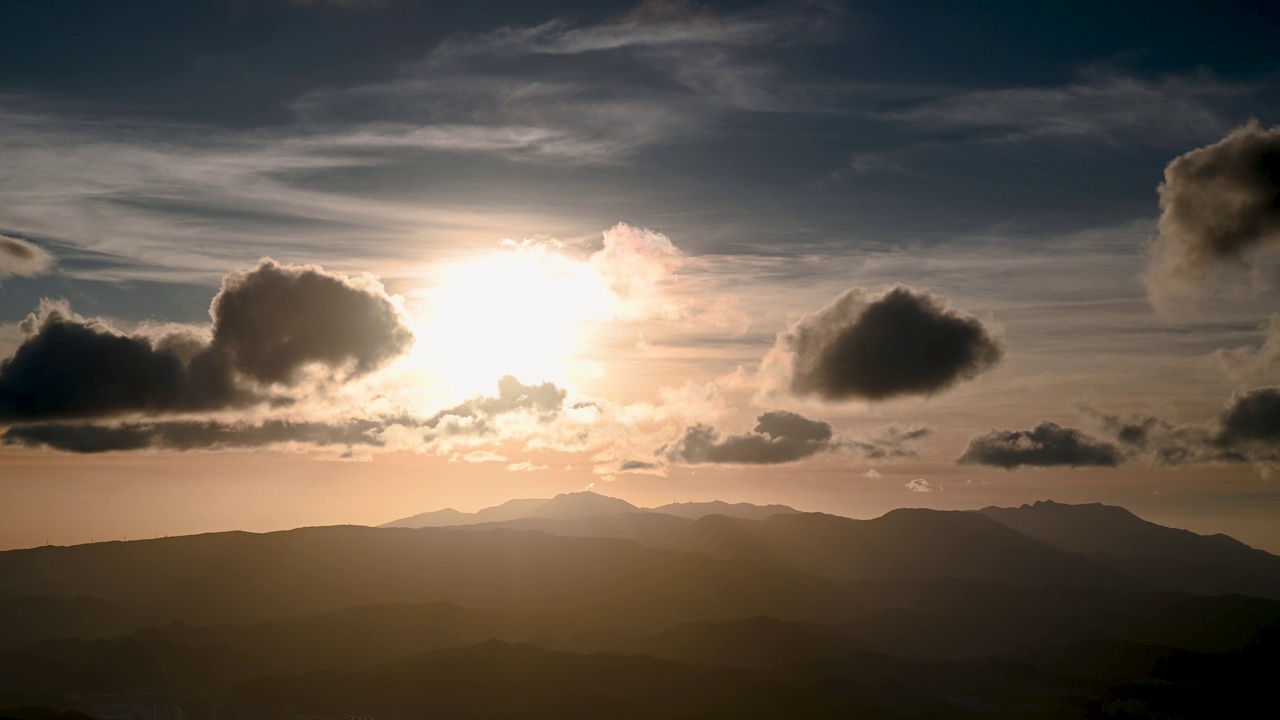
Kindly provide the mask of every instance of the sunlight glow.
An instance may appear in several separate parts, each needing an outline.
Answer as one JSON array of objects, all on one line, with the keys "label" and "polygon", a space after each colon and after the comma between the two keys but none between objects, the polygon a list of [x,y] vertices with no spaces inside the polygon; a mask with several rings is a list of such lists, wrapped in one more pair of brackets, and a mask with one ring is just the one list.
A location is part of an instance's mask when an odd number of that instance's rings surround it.
[{"label": "sunlight glow", "polygon": [[427,303],[420,321],[423,330],[412,363],[428,375],[430,383],[460,395],[491,394],[499,378],[510,373],[524,382],[552,381],[562,384],[571,381],[585,324],[614,314],[617,299],[589,262],[565,256],[546,244],[506,241],[503,251],[476,256],[442,267],[438,283],[423,292]]}]

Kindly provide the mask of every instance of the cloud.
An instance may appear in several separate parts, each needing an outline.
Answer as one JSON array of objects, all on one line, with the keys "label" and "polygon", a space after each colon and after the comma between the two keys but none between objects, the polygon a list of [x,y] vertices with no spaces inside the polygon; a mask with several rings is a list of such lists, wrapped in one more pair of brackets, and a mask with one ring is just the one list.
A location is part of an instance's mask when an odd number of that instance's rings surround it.
[{"label": "cloud", "polygon": [[1264,129],[1254,120],[1215,143],[1189,152],[1168,163],[1163,184],[1159,186],[1161,212],[1158,237],[1153,246],[1151,262],[1145,274],[1149,298],[1157,309],[1169,309],[1197,298],[1224,272],[1255,271],[1255,252],[1275,248],[1280,242],[1280,127]]},{"label": "cloud", "polygon": [[1017,143],[1040,138],[1075,138],[1113,142],[1120,140],[1155,142],[1201,137],[1221,131],[1225,123],[1211,105],[1222,98],[1241,94],[1246,88],[1230,85],[1206,73],[1186,76],[1169,75],[1153,81],[1122,75],[1109,70],[1096,68],[1086,72],[1076,83],[1047,87],[1017,87],[967,92],[929,101],[908,110],[889,113],[885,117],[932,129],[971,128],[991,132],[989,139]]},{"label": "cloud", "polygon": [[[863,436],[851,438],[837,435],[829,423],[808,418],[793,412],[777,410],[761,413],[751,432],[725,436],[713,427],[702,422],[686,428],[680,438],[674,443],[660,447],[656,455],[669,461],[688,464],[778,464],[794,462],[822,453],[842,451],[856,454],[865,459],[884,460],[916,456],[917,452],[911,445],[929,434],[930,430],[922,426],[903,427],[896,424],[889,425]],[[660,468],[660,464],[631,460],[622,462],[614,471],[645,471]]]},{"label": "cloud", "polygon": [[932,492],[934,489],[927,480],[921,478],[917,478],[910,481],[904,485],[909,491],[923,493]]},{"label": "cloud", "polygon": [[458,427],[460,421],[464,421],[474,428],[482,430],[487,419],[500,414],[527,409],[541,416],[555,415],[563,406],[566,391],[549,382],[545,382],[538,385],[525,385],[513,376],[507,375],[498,380],[498,396],[481,396],[470,399],[454,407],[440,411],[423,423],[425,427],[435,429],[443,423],[447,426]]},{"label": "cloud", "polygon": [[526,460],[520,462],[509,464],[506,469],[513,472],[531,472],[545,470],[550,466],[544,465],[536,465],[531,461]]},{"label": "cloud", "polygon": [[[579,24],[560,18],[532,26],[506,26],[487,32],[453,34],[392,80],[353,87],[312,91],[291,105],[305,123],[313,127],[358,127],[371,138],[385,137],[383,130],[438,129],[488,147],[476,148],[518,160],[567,163],[611,163],[646,146],[698,134],[717,119],[731,112],[773,112],[812,109],[816,95],[769,56],[767,48],[826,40],[839,13],[822,8],[722,14],[664,3],[647,3],[626,16],[595,24]],[[438,144],[440,150],[467,150],[463,141]]]},{"label": "cloud", "polygon": [[1262,328],[1264,337],[1262,343],[1256,347],[1244,346],[1230,349],[1224,348],[1216,351],[1210,356],[1226,374],[1234,378],[1249,380],[1257,380],[1273,377],[1280,369],[1280,313],[1272,314]]},{"label": "cloud", "polygon": [[39,246],[22,239],[0,235],[0,278],[15,276],[31,277],[43,274],[49,271],[55,263],[53,256]]},{"label": "cloud", "polygon": [[214,321],[211,351],[225,357],[227,363],[239,373],[262,383],[292,384],[302,370],[314,363],[355,376],[369,373],[404,352],[412,342],[412,334],[379,283],[366,279],[343,278],[315,266],[286,267],[267,259],[252,271],[233,273],[224,280],[221,292],[215,297],[210,311]]},{"label": "cloud", "polygon": [[676,462],[691,464],[717,463],[732,464],[777,464],[795,462],[820,453],[836,449],[840,445],[833,441],[833,428],[827,423],[808,419],[795,413],[784,411],[770,411],[758,415],[756,427],[750,432],[721,438],[719,432],[711,426],[700,424],[687,428],[683,436],[671,446],[660,449],[659,453]]},{"label": "cloud", "polygon": [[661,463],[636,460],[624,460],[618,465],[618,472],[626,472],[649,471],[658,470],[664,467]]},{"label": "cloud", "polygon": [[452,461],[459,459],[465,462],[472,463],[499,462],[506,462],[508,459],[504,456],[490,451],[480,450],[467,453],[466,455],[455,456],[449,459]]},{"label": "cloud", "polygon": [[352,420],[342,423],[299,422],[280,420],[270,420],[258,423],[209,421],[174,421],[151,423],[129,423],[117,425],[50,423],[9,427],[0,436],[0,443],[29,447],[46,447],[67,452],[86,454],[114,451],[159,450],[189,451],[263,447],[293,443],[304,444],[309,447],[332,446],[382,446],[377,434],[386,424],[371,420]]},{"label": "cloud", "polygon": [[325,379],[341,382],[372,371],[406,350],[413,338],[395,305],[376,282],[341,277],[314,266],[289,267],[265,259],[254,270],[229,274],[211,306],[212,328],[207,332],[197,328],[179,328],[160,333],[121,333],[104,322],[77,317],[67,305],[47,302],[20,325],[27,336],[9,359],[0,362],[0,421],[103,418],[130,415],[153,415],[242,407],[270,400],[279,403],[291,400],[282,390],[301,384],[307,371],[317,371]]},{"label": "cloud", "polygon": [[804,316],[783,333],[765,361],[765,367],[780,366],[789,377],[790,391],[801,398],[814,396],[830,402],[855,399],[882,400],[905,395],[930,395],[977,376],[997,364],[1003,355],[1002,342],[975,318],[949,307],[944,298],[899,284],[876,296],[861,288],[852,288],[815,313]]},{"label": "cloud", "polygon": [[663,287],[677,271],[683,262],[683,254],[666,235],[649,229],[619,223],[603,233],[603,247],[589,257],[590,266],[618,299],[619,313],[625,317],[635,318],[654,317],[673,318],[679,316],[679,308],[663,294]]},{"label": "cloud", "polygon": [[1072,467],[1116,467],[1125,459],[1116,445],[1100,441],[1072,428],[1065,428],[1046,420],[1030,431],[1008,431],[994,430],[971,438],[957,462],[961,464],[977,464],[1012,469],[1022,466],[1043,467],[1065,466]]},{"label": "cloud", "polygon": [[849,447],[859,452],[863,458],[870,460],[888,460],[919,456],[918,451],[913,447],[915,443],[931,434],[932,430],[926,426],[914,425],[904,427],[894,422],[867,435],[849,439],[844,443]]},{"label": "cloud", "polygon": [[1263,387],[1252,390],[1236,392],[1229,400],[1219,415],[1214,441],[1224,446],[1245,446],[1255,443],[1272,443],[1280,438],[1280,387]]},{"label": "cloud", "polygon": [[874,468],[870,468],[865,472],[862,475],[867,478],[875,480],[883,477],[881,473]]},{"label": "cloud", "polygon": [[1204,424],[1181,425],[1150,415],[1107,415],[1085,406],[1082,411],[1113,437],[1126,453],[1154,464],[1171,466],[1209,464],[1252,464],[1264,473],[1269,472],[1280,462],[1280,450],[1277,445],[1280,435],[1280,387],[1266,386],[1235,392],[1225,403],[1216,416]]}]

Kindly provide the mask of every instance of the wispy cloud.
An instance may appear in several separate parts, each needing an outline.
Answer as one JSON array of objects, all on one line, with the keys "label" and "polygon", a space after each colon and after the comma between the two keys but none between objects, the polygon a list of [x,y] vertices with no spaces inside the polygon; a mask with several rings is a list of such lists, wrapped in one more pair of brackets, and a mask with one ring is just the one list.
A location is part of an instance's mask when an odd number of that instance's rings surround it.
[{"label": "wispy cloud", "polygon": [[1170,75],[1154,79],[1144,79],[1104,69],[1093,69],[1082,74],[1077,82],[1056,86],[1032,86],[977,90],[957,93],[885,114],[886,118],[934,130],[966,128],[984,132],[987,140],[1017,142],[1043,138],[1076,138],[1107,142],[1128,141],[1151,142],[1202,138],[1222,131],[1231,122],[1220,113],[1221,102],[1249,93],[1250,87],[1225,81],[1210,74]]}]

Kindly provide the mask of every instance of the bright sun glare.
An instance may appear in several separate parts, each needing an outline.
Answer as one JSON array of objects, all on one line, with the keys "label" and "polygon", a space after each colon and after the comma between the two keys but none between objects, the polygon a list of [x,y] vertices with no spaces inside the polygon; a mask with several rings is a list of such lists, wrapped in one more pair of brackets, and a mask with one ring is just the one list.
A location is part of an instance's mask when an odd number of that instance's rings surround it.
[{"label": "bright sun glare", "polygon": [[420,319],[422,331],[413,364],[429,376],[430,382],[457,395],[491,394],[499,378],[510,373],[525,383],[548,381],[560,383],[571,382],[584,324],[611,315],[617,299],[587,261],[567,257],[538,245],[510,243],[505,251],[474,257],[443,266],[437,282],[423,293],[428,302]]}]

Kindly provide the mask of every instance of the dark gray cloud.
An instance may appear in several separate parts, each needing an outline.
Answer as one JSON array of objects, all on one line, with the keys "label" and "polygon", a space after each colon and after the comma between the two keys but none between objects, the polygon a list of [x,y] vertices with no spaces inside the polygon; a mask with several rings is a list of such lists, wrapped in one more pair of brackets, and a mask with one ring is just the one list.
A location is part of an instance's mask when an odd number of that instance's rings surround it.
[{"label": "dark gray cloud", "polygon": [[1152,262],[1146,276],[1150,296],[1156,307],[1168,307],[1173,303],[1195,297],[1216,274],[1231,267],[1248,270],[1251,266],[1250,252],[1258,248],[1280,244],[1280,127],[1265,130],[1254,120],[1214,144],[1188,152],[1169,163],[1159,189],[1162,212]]},{"label": "dark gray cloud", "polygon": [[879,429],[867,436],[849,439],[847,445],[861,454],[867,460],[889,460],[901,458],[917,457],[919,454],[912,444],[931,434],[931,429],[925,426],[915,425],[903,427],[895,423]]},{"label": "dark gray cloud", "polygon": [[311,446],[379,446],[383,444],[376,436],[376,431],[386,427],[386,423],[372,420],[353,420],[338,424],[270,420],[259,423],[226,423],[215,421],[177,421],[115,425],[48,423],[10,427],[0,437],[0,443],[29,447],[46,447],[67,452],[87,454],[114,451],[157,449],[182,451],[262,447],[286,443],[301,443]]},{"label": "dark gray cloud", "polygon": [[29,421],[110,417],[134,414],[149,415],[240,407],[263,401],[288,402],[279,389],[297,384],[304,370],[313,366],[339,381],[368,372],[404,351],[413,339],[394,305],[380,288],[352,281],[314,267],[286,267],[266,259],[252,271],[228,275],[212,305],[212,338],[207,338],[194,328],[155,335],[120,333],[104,323],[75,316],[68,308],[47,304],[20,325],[27,336],[12,356],[0,363],[0,421]]},{"label": "dark gray cloud", "polygon": [[779,338],[779,346],[792,351],[791,391],[798,396],[816,396],[829,401],[856,399],[880,400],[905,395],[927,395],[942,391],[961,381],[975,377],[996,364],[1003,355],[1002,344],[978,319],[948,307],[944,299],[931,293],[899,285],[877,296],[861,288],[850,289],[820,310],[801,319]]},{"label": "dark gray cloud", "polygon": [[[717,463],[732,464],[778,464],[798,461],[823,452],[836,451],[850,451],[868,460],[891,460],[917,456],[918,452],[912,445],[932,433],[929,428],[917,425],[905,426],[890,424],[863,436],[851,437],[837,435],[829,423],[810,419],[796,413],[785,411],[769,411],[759,415],[753,431],[724,437],[716,428],[701,423],[687,428],[681,438],[675,443],[658,449],[656,455],[670,461],[691,464]],[[661,468],[661,463],[628,461],[622,464],[619,471]]]},{"label": "dark gray cloud", "polygon": [[0,278],[17,275],[27,277],[40,275],[52,268],[55,262],[53,256],[43,249],[25,240],[4,235],[0,235]]},{"label": "dark gray cloud", "polygon": [[755,428],[750,432],[722,438],[716,429],[708,425],[700,424],[687,428],[683,436],[672,446],[660,449],[659,453],[673,461],[691,464],[717,463],[736,464],[777,464],[793,462],[839,447],[838,442],[833,441],[833,429],[828,423],[811,420],[795,413],[784,411],[769,411],[758,416]]},{"label": "dark gray cloud", "polygon": [[636,460],[624,460],[619,464],[618,469],[621,472],[634,471],[657,470],[665,466],[661,463]]},{"label": "dark gray cloud", "polygon": [[1011,469],[1021,466],[1044,467],[1064,466],[1073,467],[1115,467],[1122,463],[1125,457],[1116,445],[1093,438],[1076,429],[1062,427],[1046,420],[1031,430],[1010,431],[994,430],[971,438],[957,462],[961,464],[977,464]]},{"label": "dark gray cloud", "polygon": [[1179,425],[1151,415],[1107,415],[1085,406],[1082,411],[1113,437],[1126,453],[1159,465],[1231,464],[1240,463],[1271,467],[1280,461],[1280,387],[1269,386],[1235,392],[1215,417],[1207,423],[1195,425]]},{"label": "dark gray cloud", "polygon": [[1256,443],[1273,443],[1280,438],[1280,387],[1264,387],[1235,393],[1222,410],[1217,421],[1217,431],[1214,436],[1215,443],[1225,446],[1235,446]]},{"label": "dark gray cloud", "polygon": [[553,415],[561,409],[567,392],[549,381],[536,385],[525,385],[509,374],[498,381],[498,395],[494,397],[483,396],[470,399],[454,407],[441,411],[423,423],[427,427],[434,429],[450,417],[475,420],[482,424],[487,417],[519,410],[529,410],[542,415]]},{"label": "dark gray cloud", "polygon": [[286,267],[265,259],[255,270],[228,275],[212,304],[213,340],[209,351],[223,355],[228,365],[249,378],[264,383],[292,384],[299,372],[312,363],[356,375],[366,374],[406,351],[413,338],[393,304],[380,287],[363,284],[322,270],[316,266]]}]

